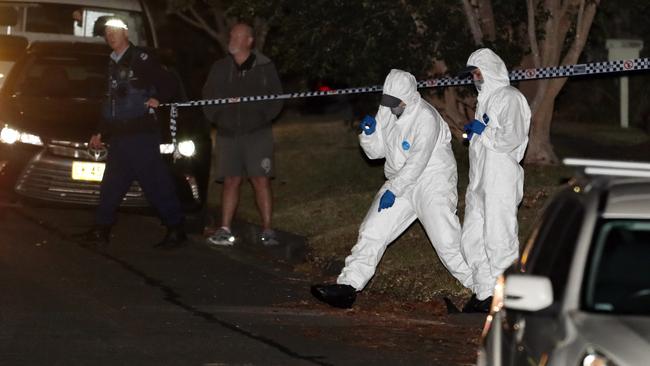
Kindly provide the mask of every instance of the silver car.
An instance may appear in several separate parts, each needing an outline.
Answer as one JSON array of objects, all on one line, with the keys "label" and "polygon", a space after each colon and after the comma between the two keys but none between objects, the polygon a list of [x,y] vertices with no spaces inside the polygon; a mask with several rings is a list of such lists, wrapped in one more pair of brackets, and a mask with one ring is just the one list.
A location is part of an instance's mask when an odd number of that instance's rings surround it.
[{"label": "silver car", "polygon": [[496,286],[492,308],[486,322],[478,355],[478,365],[560,365],[565,366],[650,365],[650,163],[641,163],[567,159],[564,164],[579,167],[583,173],[580,178],[571,179],[567,188],[554,197],[524,248],[520,260],[501,276]]}]

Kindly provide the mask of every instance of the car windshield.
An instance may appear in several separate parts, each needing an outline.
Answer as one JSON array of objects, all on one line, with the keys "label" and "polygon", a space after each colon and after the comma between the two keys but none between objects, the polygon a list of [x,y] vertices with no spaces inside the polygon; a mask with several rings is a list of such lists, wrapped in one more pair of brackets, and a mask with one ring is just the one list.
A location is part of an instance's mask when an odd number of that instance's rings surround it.
[{"label": "car windshield", "polygon": [[100,99],[106,94],[107,87],[106,80],[106,56],[99,55],[45,56],[35,55],[28,59],[17,80],[11,93],[17,96],[36,97]]},{"label": "car windshield", "polygon": [[151,38],[141,12],[124,10],[52,3],[17,3],[5,1],[0,1],[0,11],[10,8],[16,12],[18,22],[11,30],[11,34],[33,33],[50,35],[49,39],[61,40],[54,35],[92,38],[96,37],[94,30],[95,21],[104,16],[117,16],[124,20],[129,28],[129,39],[136,44],[143,46],[151,45]]},{"label": "car windshield", "polygon": [[650,314],[650,220],[602,220],[596,229],[587,271],[584,299],[586,310],[606,313],[646,315]]}]

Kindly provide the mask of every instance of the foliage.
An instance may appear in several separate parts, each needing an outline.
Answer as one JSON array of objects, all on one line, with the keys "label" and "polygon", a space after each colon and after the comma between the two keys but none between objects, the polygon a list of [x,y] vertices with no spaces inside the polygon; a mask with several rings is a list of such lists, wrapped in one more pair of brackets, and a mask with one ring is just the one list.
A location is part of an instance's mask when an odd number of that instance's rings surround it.
[{"label": "foliage", "polygon": [[[198,28],[208,27],[207,32],[216,38],[216,33],[224,31],[219,21],[231,24],[236,20],[253,24],[260,19],[272,20],[268,36],[264,41],[265,50],[276,62],[282,75],[289,77],[299,76],[305,79],[325,79],[334,84],[351,85],[374,85],[381,82],[391,68],[399,68],[410,71],[419,78],[431,77],[433,60],[444,60],[451,70],[459,69],[472,51],[476,48],[467,30],[467,20],[458,0],[416,0],[404,1],[382,0],[316,0],[307,2],[299,0],[281,0],[269,1],[253,0],[235,1],[167,0],[168,12],[185,17],[188,22],[192,19]],[[510,30],[517,28],[524,22],[525,8],[519,0],[499,0],[494,2],[497,37],[493,40],[485,42],[485,46],[494,47],[500,50],[505,60],[513,65],[518,62],[525,50],[517,40],[520,34]],[[191,15],[202,16],[201,21]]]},{"label": "foliage", "polygon": [[[287,4],[283,20],[272,31],[269,52],[278,63],[283,73],[328,80],[345,85],[373,85],[381,82],[391,68],[400,68],[409,71],[419,78],[431,77],[433,73],[432,65],[435,60],[443,60],[452,71],[461,68],[472,51],[476,48],[467,30],[467,19],[457,0],[422,0],[402,1],[380,0],[373,1],[318,0],[310,2],[292,1]],[[495,10],[498,35],[494,40],[484,42],[485,46],[498,48],[511,65],[517,64],[526,50],[520,42],[515,42],[522,35],[508,30],[520,28],[525,19],[525,8],[520,1],[502,0],[495,3]]]},{"label": "foliage", "polygon": [[[416,25],[400,2],[381,0],[375,1],[318,0],[308,2],[296,1],[288,8],[283,22],[273,33],[281,42],[274,42],[269,52],[278,62],[282,71],[287,74],[302,75],[309,78],[326,79],[338,84],[357,85],[369,84],[373,85],[381,81],[391,68],[400,68],[420,73],[426,69],[433,51],[434,42],[425,42],[424,35],[420,35]],[[280,37],[288,34],[292,37]]]},{"label": "foliage", "polygon": [[[198,11],[199,9],[210,10],[204,14],[214,13],[215,11],[223,13],[226,17],[239,19],[238,20],[251,22],[257,17],[266,18],[270,18],[282,4],[277,0],[273,1],[243,0],[167,0],[167,11],[172,13],[177,11],[184,12],[194,9]],[[210,18],[205,18],[209,22]]]},{"label": "foliage", "polygon": [[[471,52],[480,47],[490,47],[505,60],[506,66],[545,67],[576,63],[582,52],[600,0],[389,0],[274,0],[270,2],[259,0],[228,1],[168,0],[170,12],[210,34],[226,50],[228,25],[235,20],[249,20],[257,30],[257,46],[272,57],[285,80],[313,81],[322,80],[333,86],[379,85],[391,68],[405,69],[420,79],[452,73],[461,67]],[[550,128],[556,98],[567,78],[529,82],[530,87],[522,89],[529,99],[532,112],[530,139],[526,157],[526,163],[555,164],[559,161],[550,142]],[[459,135],[463,124],[473,112],[473,101],[455,90],[438,90],[432,104],[439,108],[455,134]],[[206,11],[198,12],[199,5],[204,6]]]}]

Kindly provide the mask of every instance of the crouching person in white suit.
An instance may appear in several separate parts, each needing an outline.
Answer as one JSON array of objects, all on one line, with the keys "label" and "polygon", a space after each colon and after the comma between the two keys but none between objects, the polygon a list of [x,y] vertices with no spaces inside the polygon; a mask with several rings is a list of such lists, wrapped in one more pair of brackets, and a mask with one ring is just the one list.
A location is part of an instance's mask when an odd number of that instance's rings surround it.
[{"label": "crouching person in white suit", "polygon": [[407,72],[393,69],[388,75],[383,86],[383,93],[376,117],[366,116],[361,123],[362,131],[359,137],[361,146],[370,159],[385,159],[384,169],[387,180],[377,193],[360,228],[358,241],[345,261],[345,266],[334,284],[312,285],[312,295],[333,307],[350,308],[356,299],[356,293],[364,288],[375,273],[376,268],[387,246],[411,225],[415,220],[419,219],[443,264],[465,287],[472,288],[472,273],[461,253],[459,220],[456,215],[457,199],[457,169],[450,142],[451,134],[447,125],[437,111],[420,96],[414,76]]}]

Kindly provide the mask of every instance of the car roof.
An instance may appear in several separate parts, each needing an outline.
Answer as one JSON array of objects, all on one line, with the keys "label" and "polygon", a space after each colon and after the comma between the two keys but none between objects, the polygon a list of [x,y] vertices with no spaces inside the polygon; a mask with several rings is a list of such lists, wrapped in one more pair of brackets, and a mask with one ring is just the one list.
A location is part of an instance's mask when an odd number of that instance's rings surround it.
[{"label": "car roof", "polygon": [[607,218],[639,218],[650,219],[650,179],[628,179],[614,178],[609,183],[607,201],[603,211],[603,216]]},{"label": "car roof", "polygon": [[106,56],[110,53],[110,49],[107,45],[87,42],[74,42],[52,41],[36,41],[31,44],[27,50],[27,52],[31,54],[35,53],[40,54],[56,55],[63,54],[75,54],[73,55],[86,54],[101,55]]},{"label": "car roof", "polygon": [[[136,0],[39,0],[38,3],[46,3],[61,4],[85,6],[90,6],[114,9],[136,11],[141,11],[142,7],[140,1]],[[31,1],[11,0],[11,2],[18,3],[32,3],[36,1]]]},{"label": "car roof", "polygon": [[613,161],[601,160],[579,159],[564,159],[565,165],[577,167],[582,175],[581,185],[597,190],[604,194],[605,199],[601,204],[601,212],[603,217],[612,219],[621,218],[631,218],[650,219],[650,163],[646,162]]}]

